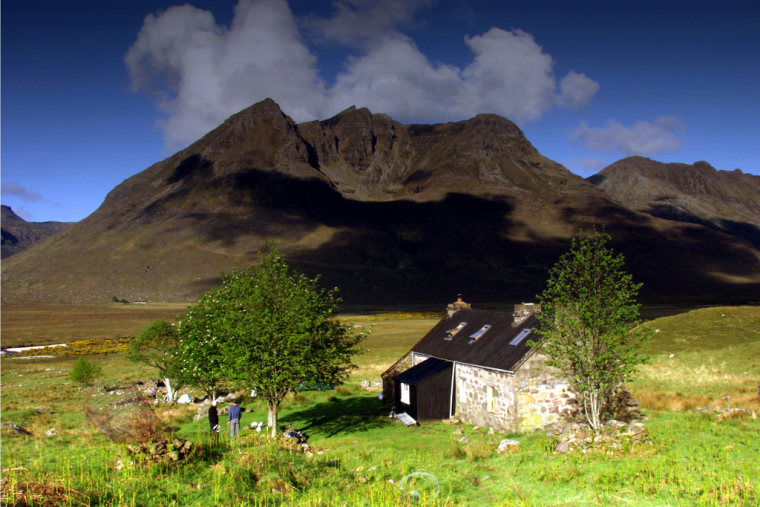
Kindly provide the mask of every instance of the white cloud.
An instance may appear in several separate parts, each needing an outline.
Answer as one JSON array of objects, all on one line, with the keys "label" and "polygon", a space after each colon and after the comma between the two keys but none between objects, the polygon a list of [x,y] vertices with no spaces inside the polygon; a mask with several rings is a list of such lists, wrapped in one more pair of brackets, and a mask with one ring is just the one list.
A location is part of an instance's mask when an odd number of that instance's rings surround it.
[{"label": "white cloud", "polygon": [[592,151],[605,152],[619,151],[627,155],[636,155],[649,156],[661,153],[678,151],[681,146],[681,133],[683,129],[683,125],[681,121],[673,117],[663,116],[653,122],[639,121],[630,126],[626,126],[615,120],[608,120],[606,127],[590,127],[584,122],[576,129],[572,136],[573,140],[581,143],[587,149]]},{"label": "white cloud", "polygon": [[240,0],[235,9],[235,15],[231,27],[218,26],[211,13],[188,5],[173,7],[160,14],[147,16],[138,37],[125,58],[134,89],[157,94],[160,108],[167,116],[164,126],[168,146],[175,148],[198,138],[232,114],[266,97],[274,97],[289,115],[300,120],[313,118],[319,114],[318,102],[309,97],[321,97],[325,90],[316,72],[316,59],[302,41],[288,4],[283,0]]},{"label": "white cloud", "polygon": [[29,190],[17,181],[4,181],[2,184],[2,194],[4,195],[13,196],[28,202],[38,202],[43,200],[43,197],[40,193]]},{"label": "white cloud", "polygon": [[600,85],[584,74],[571,71],[559,81],[560,92],[557,98],[559,105],[566,107],[579,108],[587,104],[600,88]]},{"label": "white cloud", "polygon": [[603,159],[594,157],[586,157],[574,161],[568,166],[577,168],[579,173],[594,173],[598,172],[603,169],[611,163],[607,160]]},{"label": "white cloud", "polygon": [[413,39],[397,30],[414,22],[414,14],[430,0],[400,1],[343,0],[336,3],[337,15],[326,20],[306,20],[306,24],[332,40],[361,48],[358,54],[349,58],[332,86],[326,86],[318,76],[316,57],[304,43],[286,0],[239,0],[231,26],[219,26],[210,13],[188,5],[173,7],[159,14],[147,16],[137,39],[125,58],[135,90],[153,93],[166,117],[163,125],[169,146],[173,149],[198,138],[232,114],[269,96],[297,121],[328,117],[353,104],[406,121],[431,121],[460,120],[481,113],[497,113],[519,122],[538,119],[553,107],[579,107],[591,100],[599,85],[582,73],[571,72],[558,81],[553,70],[554,62],[529,33],[496,28],[463,40],[473,54],[471,62],[463,67],[434,62],[418,48]]},{"label": "white cloud", "polygon": [[432,4],[435,0],[338,0],[333,2],[337,11],[336,15],[330,18],[308,18],[303,21],[304,26],[308,29],[314,30],[323,39],[336,42],[348,46],[359,46],[365,44],[370,40],[383,35],[394,34],[398,28],[415,25],[415,14],[422,8]]}]

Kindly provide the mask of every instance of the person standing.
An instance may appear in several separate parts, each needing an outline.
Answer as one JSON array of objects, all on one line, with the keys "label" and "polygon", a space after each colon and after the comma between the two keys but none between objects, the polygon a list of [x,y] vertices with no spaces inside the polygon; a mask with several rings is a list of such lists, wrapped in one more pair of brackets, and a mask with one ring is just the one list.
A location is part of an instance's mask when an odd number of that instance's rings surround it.
[{"label": "person standing", "polygon": [[240,422],[242,411],[237,401],[235,401],[229,410],[229,415],[230,435],[231,439],[239,437],[240,433]]},{"label": "person standing", "polygon": [[208,417],[210,428],[211,434],[215,441],[218,439],[219,429],[219,420],[218,411],[216,405],[216,400],[211,405],[208,410]]}]

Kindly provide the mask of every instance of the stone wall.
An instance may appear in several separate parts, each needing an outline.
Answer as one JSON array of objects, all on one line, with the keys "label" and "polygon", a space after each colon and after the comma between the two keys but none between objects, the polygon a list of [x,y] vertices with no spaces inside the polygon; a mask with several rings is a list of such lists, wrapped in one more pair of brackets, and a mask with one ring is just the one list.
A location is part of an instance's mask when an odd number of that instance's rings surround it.
[{"label": "stone wall", "polygon": [[556,372],[546,367],[542,356],[534,354],[512,375],[502,372],[460,364],[456,364],[456,416],[463,422],[489,427],[503,431],[529,431],[542,428],[554,422],[559,421],[565,412],[573,410],[575,397],[568,383],[560,379]]}]

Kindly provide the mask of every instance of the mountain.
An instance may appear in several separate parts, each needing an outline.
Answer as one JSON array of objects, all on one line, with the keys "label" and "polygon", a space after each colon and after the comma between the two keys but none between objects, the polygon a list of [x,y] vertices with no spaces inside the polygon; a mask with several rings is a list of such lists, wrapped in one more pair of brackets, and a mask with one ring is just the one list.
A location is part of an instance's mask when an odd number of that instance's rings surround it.
[{"label": "mountain", "polygon": [[589,179],[617,201],[630,208],[664,219],[697,224],[745,239],[760,249],[760,176],[746,174],[738,169],[734,171],[719,171],[703,160],[692,165],[677,163],[664,163],[641,157],[629,157],[614,163]]},{"label": "mountain", "polygon": [[255,264],[258,251],[269,242],[276,241],[291,263],[310,275],[321,273],[323,284],[340,287],[349,304],[439,303],[462,291],[472,300],[505,301],[532,299],[543,286],[548,269],[568,246],[570,237],[594,225],[604,226],[615,238],[614,246],[626,254],[631,272],[646,285],[650,300],[702,300],[719,294],[722,300],[745,300],[760,287],[758,250],[744,240],[698,224],[677,223],[626,208],[597,187],[540,154],[511,121],[494,115],[480,115],[465,121],[433,125],[407,125],[353,106],[330,119],[296,124],[275,102],[266,100],[241,111],[189,147],[131,177],[112,190],[95,213],[45,243],[10,259],[3,267],[4,299],[86,302],[109,301],[113,298],[189,301],[219,281],[220,272]]},{"label": "mountain", "polygon": [[72,223],[51,221],[45,222],[27,222],[20,217],[8,206],[4,205],[0,205],[2,209],[0,220],[2,224],[2,245],[1,250],[3,259],[27,249],[36,244],[72,225]]}]

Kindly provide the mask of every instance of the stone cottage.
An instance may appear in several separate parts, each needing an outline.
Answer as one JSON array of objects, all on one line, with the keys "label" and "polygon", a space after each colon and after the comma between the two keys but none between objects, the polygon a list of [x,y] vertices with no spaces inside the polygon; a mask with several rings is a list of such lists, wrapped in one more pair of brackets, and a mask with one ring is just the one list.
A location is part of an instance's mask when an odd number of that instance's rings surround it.
[{"label": "stone cottage", "polygon": [[559,420],[565,412],[573,409],[575,397],[567,381],[561,378],[557,371],[546,366],[544,357],[527,343],[535,338],[539,305],[527,304],[516,305],[514,312],[473,309],[461,299],[449,305],[449,314],[434,327],[403,357],[383,373],[384,397],[393,400],[395,412],[405,412],[417,420],[450,418],[455,417],[464,422],[506,431],[528,431],[542,428]]}]

